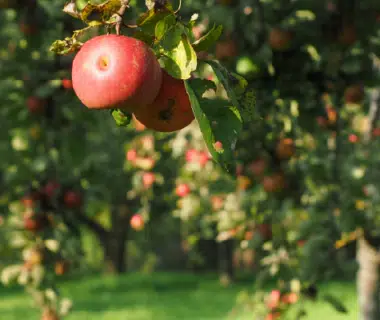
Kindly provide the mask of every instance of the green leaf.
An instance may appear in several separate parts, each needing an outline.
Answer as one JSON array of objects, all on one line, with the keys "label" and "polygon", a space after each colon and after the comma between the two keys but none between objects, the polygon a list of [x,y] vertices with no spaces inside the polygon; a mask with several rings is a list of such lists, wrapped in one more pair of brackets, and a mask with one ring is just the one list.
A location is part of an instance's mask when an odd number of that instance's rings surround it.
[{"label": "green leaf", "polygon": [[186,35],[182,33],[180,40],[177,45],[173,49],[169,51],[165,51],[165,48],[162,54],[161,61],[164,65],[164,69],[171,75],[176,78],[181,79],[186,79],[190,78],[192,72],[196,70],[197,66],[197,57],[196,53],[190,43],[189,39]]},{"label": "green leaf", "polygon": [[348,311],[341,301],[331,295],[325,295],[321,298],[332,305],[336,310],[337,311],[341,313],[348,313]]},{"label": "green leaf", "polygon": [[119,126],[128,126],[130,123],[132,119],[132,114],[130,113],[126,113],[123,111],[119,109],[115,109],[111,111],[113,117],[118,127]]},{"label": "green leaf", "polygon": [[116,13],[120,9],[121,5],[120,0],[108,0],[103,3],[98,5],[93,4],[89,2],[80,12],[80,17],[84,22],[89,23],[93,25],[101,24],[110,19],[112,15]]},{"label": "green leaf", "polygon": [[49,49],[50,51],[60,55],[64,55],[69,54],[75,52],[80,49],[80,48],[83,44],[75,39],[67,37],[63,40],[57,40],[53,42]]},{"label": "green leaf", "polygon": [[171,16],[175,19],[175,17],[172,11],[168,9],[162,10],[157,11],[153,9],[151,9],[140,16],[137,20],[137,24],[141,30],[143,32],[149,34],[147,35],[155,36],[156,26],[159,22],[165,19],[166,17]]},{"label": "green leaf", "polygon": [[157,41],[159,41],[163,38],[167,31],[171,28],[176,24],[176,20],[174,16],[172,15],[168,15],[162,20],[158,21],[158,22],[155,27],[155,36]]},{"label": "green leaf", "polygon": [[[192,79],[185,81],[185,85],[192,107],[196,119],[199,125],[208,149],[215,160],[228,172],[232,172],[234,165],[234,151],[235,145],[242,129],[242,123],[240,115],[236,107],[230,106],[228,101],[224,100],[214,100],[201,98],[204,91],[213,87],[211,84],[200,79]],[[221,142],[223,147],[220,150],[215,147],[215,142]]]},{"label": "green leaf", "polygon": [[217,26],[217,28],[214,24],[213,28],[198,40],[193,43],[193,47],[195,51],[199,52],[200,51],[206,51],[218,40],[221,35],[223,30],[223,26],[221,25]]},{"label": "green leaf", "polygon": [[233,105],[237,107],[240,111],[243,117],[244,121],[250,121],[254,119],[254,108],[256,104],[255,93],[254,88],[249,88],[247,80],[240,76],[234,73],[230,73],[227,69],[218,62],[217,61],[207,60],[206,63],[210,65],[213,69],[215,74],[226,90],[227,94]]}]

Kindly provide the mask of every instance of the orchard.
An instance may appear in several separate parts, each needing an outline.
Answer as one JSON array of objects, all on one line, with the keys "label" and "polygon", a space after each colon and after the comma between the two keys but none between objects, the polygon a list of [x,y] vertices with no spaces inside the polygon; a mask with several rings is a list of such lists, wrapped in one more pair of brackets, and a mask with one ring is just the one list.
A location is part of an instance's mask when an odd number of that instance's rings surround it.
[{"label": "orchard", "polygon": [[380,319],[379,289],[380,245],[380,172],[377,168],[380,160],[380,4],[372,0],[229,0],[145,0],[0,0],[0,87],[1,95],[0,228],[1,316],[8,320],[23,318],[46,320],[77,319],[178,319],[350,319],[371,320]]}]

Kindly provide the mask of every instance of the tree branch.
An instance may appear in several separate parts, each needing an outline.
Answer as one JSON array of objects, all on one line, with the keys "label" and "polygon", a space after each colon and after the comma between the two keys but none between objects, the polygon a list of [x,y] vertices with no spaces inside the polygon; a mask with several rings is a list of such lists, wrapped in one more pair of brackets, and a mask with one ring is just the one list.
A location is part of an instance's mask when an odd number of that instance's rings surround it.
[{"label": "tree branch", "polygon": [[104,238],[108,233],[108,231],[101,225],[92,219],[88,217],[83,213],[82,212],[78,212],[77,214],[76,212],[76,218],[84,225],[92,231],[97,234],[99,238]]}]

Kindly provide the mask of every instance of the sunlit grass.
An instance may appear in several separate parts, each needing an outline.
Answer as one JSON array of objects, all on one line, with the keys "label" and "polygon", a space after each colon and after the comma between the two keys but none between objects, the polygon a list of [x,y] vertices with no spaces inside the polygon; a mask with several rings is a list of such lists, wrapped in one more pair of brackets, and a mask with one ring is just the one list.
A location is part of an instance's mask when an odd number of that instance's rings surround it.
[{"label": "sunlit grass", "polygon": [[[217,320],[226,319],[229,312],[234,306],[237,293],[242,290],[250,287],[250,282],[240,282],[226,289],[221,288],[216,277],[207,275],[199,276],[176,273],[161,273],[150,276],[133,274],[117,277],[88,277],[78,281],[69,281],[62,285],[62,294],[74,298],[74,311],[65,319],[70,320],[181,320]],[[331,293],[341,298],[350,312],[349,315],[340,315],[329,305],[323,302],[307,303],[308,315],[305,319],[316,320],[326,319],[331,320],[350,320],[357,319],[357,307],[354,283],[348,283],[332,282],[321,286],[320,290],[324,293]],[[39,319],[38,310],[31,308],[31,302],[28,296],[21,291],[2,289],[0,293],[0,310],[1,320],[14,320],[25,319],[32,320]],[[252,320],[252,315],[248,314],[232,320]]]}]

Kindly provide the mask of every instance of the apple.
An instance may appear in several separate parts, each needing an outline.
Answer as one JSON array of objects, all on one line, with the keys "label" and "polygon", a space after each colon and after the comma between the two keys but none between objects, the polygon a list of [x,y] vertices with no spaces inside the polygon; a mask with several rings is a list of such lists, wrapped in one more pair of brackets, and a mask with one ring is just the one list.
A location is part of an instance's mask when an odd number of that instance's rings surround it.
[{"label": "apple", "polygon": [[187,195],[191,192],[191,190],[188,184],[182,183],[177,186],[175,191],[177,196],[181,197],[185,197]]},{"label": "apple", "polygon": [[281,313],[277,312],[271,313],[273,312],[269,313],[266,317],[265,320],[275,320],[280,318],[281,317]]},{"label": "apple", "polygon": [[223,205],[224,205],[224,201],[223,197],[219,196],[212,196],[211,199],[212,208],[214,211],[218,211],[218,210],[222,209]]},{"label": "apple", "polygon": [[22,33],[26,36],[28,36],[36,34],[38,30],[37,25],[36,26],[33,22],[29,22],[23,21],[19,23],[19,28]]},{"label": "apple", "polygon": [[155,180],[155,176],[154,173],[150,172],[147,172],[143,174],[142,178],[144,187],[147,188],[151,187],[153,184]]},{"label": "apple", "polygon": [[298,296],[295,292],[293,292],[283,295],[282,300],[281,298],[282,302],[283,302],[287,304],[295,304],[298,300],[299,297]]},{"label": "apple", "polygon": [[259,158],[249,164],[248,168],[249,172],[251,172],[253,176],[257,178],[261,178],[263,174],[264,174],[267,167],[267,164],[265,160],[261,158]]},{"label": "apple", "polygon": [[215,55],[218,60],[221,60],[233,58],[237,56],[238,54],[238,48],[235,40],[231,39],[228,39],[223,41],[219,41],[216,45],[215,50]]},{"label": "apple", "polygon": [[73,88],[72,80],[70,79],[65,78],[63,79],[62,80],[62,84],[63,88],[68,89],[68,90]]},{"label": "apple", "polygon": [[59,316],[58,316],[56,311],[52,309],[48,308],[45,308],[42,315],[41,320],[59,320]]},{"label": "apple", "polygon": [[137,151],[135,149],[131,149],[127,151],[126,155],[126,159],[129,161],[134,162],[137,158]]},{"label": "apple", "polygon": [[272,228],[270,224],[266,223],[262,223],[257,226],[257,229],[259,233],[264,240],[270,240],[272,237]]},{"label": "apple", "polygon": [[355,144],[353,143],[357,143],[359,139],[357,135],[355,134],[350,134],[348,138],[349,142]]},{"label": "apple", "polygon": [[46,105],[46,100],[38,97],[36,96],[31,96],[27,98],[26,103],[27,106],[30,113],[35,114],[40,114],[44,112]]},{"label": "apple", "polygon": [[196,162],[198,158],[198,151],[194,149],[188,149],[186,152],[185,156],[186,162]]},{"label": "apple", "polygon": [[51,180],[53,181],[48,181],[42,189],[42,191],[48,198],[52,198],[57,192],[60,188],[61,187],[59,183],[57,181]]},{"label": "apple", "polygon": [[81,195],[77,192],[72,190],[68,190],[70,191],[65,192],[64,197],[64,203],[67,208],[72,208],[70,209],[78,208],[80,207],[82,203],[82,199]]},{"label": "apple", "polygon": [[344,96],[345,102],[348,103],[358,104],[361,103],[364,98],[365,94],[363,85],[361,84],[354,84],[350,86],[349,86],[345,89]]},{"label": "apple", "polygon": [[372,131],[373,138],[374,137],[379,137],[380,135],[380,128],[374,128]]},{"label": "apple", "polygon": [[291,158],[294,155],[295,151],[295,147],[293,139],[289,138],[284,138],[279,141],[276,147],[276,154],[279,159],[283,160],[287,160]]},{"label": "apple", "polygon": [[25,212],[23,217],[24,229],[25,229],[29,231],[36,232],[40,231],[47,225],[48,221],[47,217],[42,215],[37,215],[32,211],[29,211]]},{"label": "apple", "polygon": [[152,50],[143,42],[137,39],[121,35],[110,34],[98,36],[86,41],[74,58],[72,69],[72,78],[73,88],[77,96],[86,107],[93,109],[112,109],[117,108],[126,110],[131,112],[139,107],[148,105],[153,103],[159,92],[162,80],[162,74],[160,66]]},{"label": "apple", "polygon": [[267,302],[267,306],[269,309],[273,309],[277,308],[280,302],[281,294],[282,293],[278,290],[272,290],[268,298]]},{"label": "apple", "polygon": [[137,231],[141,231],[144,227],[144,221],[141,215],[139,214],[134,214],[131,219],[130,222],[131,227],[135,230]]},{"label": "apple", "polygon": [[357,39],[357,35],[356,28],[353,24],[346,24],[344,25],[343,25],[338,35],[338,42],[342,45],[349,46],[355,43]]},{"label": "apple", "polygon": [[56,275],[63,275],[68,272],[69,268],[69,262],[65,260],[60,260],[56,262],[54,268]]},{"label": "apple", "polygon": [[268,41],[270,46],[273,50],[280,51],[284,51],[290,48],[291,43],[293,38],[293,33],[287,30],[282,29],[278,27],[274,27],[270,32]]},{"label": "apple", "polygon": [[264,190],[269,193],[281,191],[284,187],[285,185],[285,181],[284,177],[282,173],[274,173],[274,174],[266,176],[263,178],[262,183]]},{"label": "apple", "polygon": [[210,159],[210,157],[208,153],[203,151],[204,152],[199,152],[198,155],[198,163],[199,163],[201,167],[203,167],[207,164]]}]

